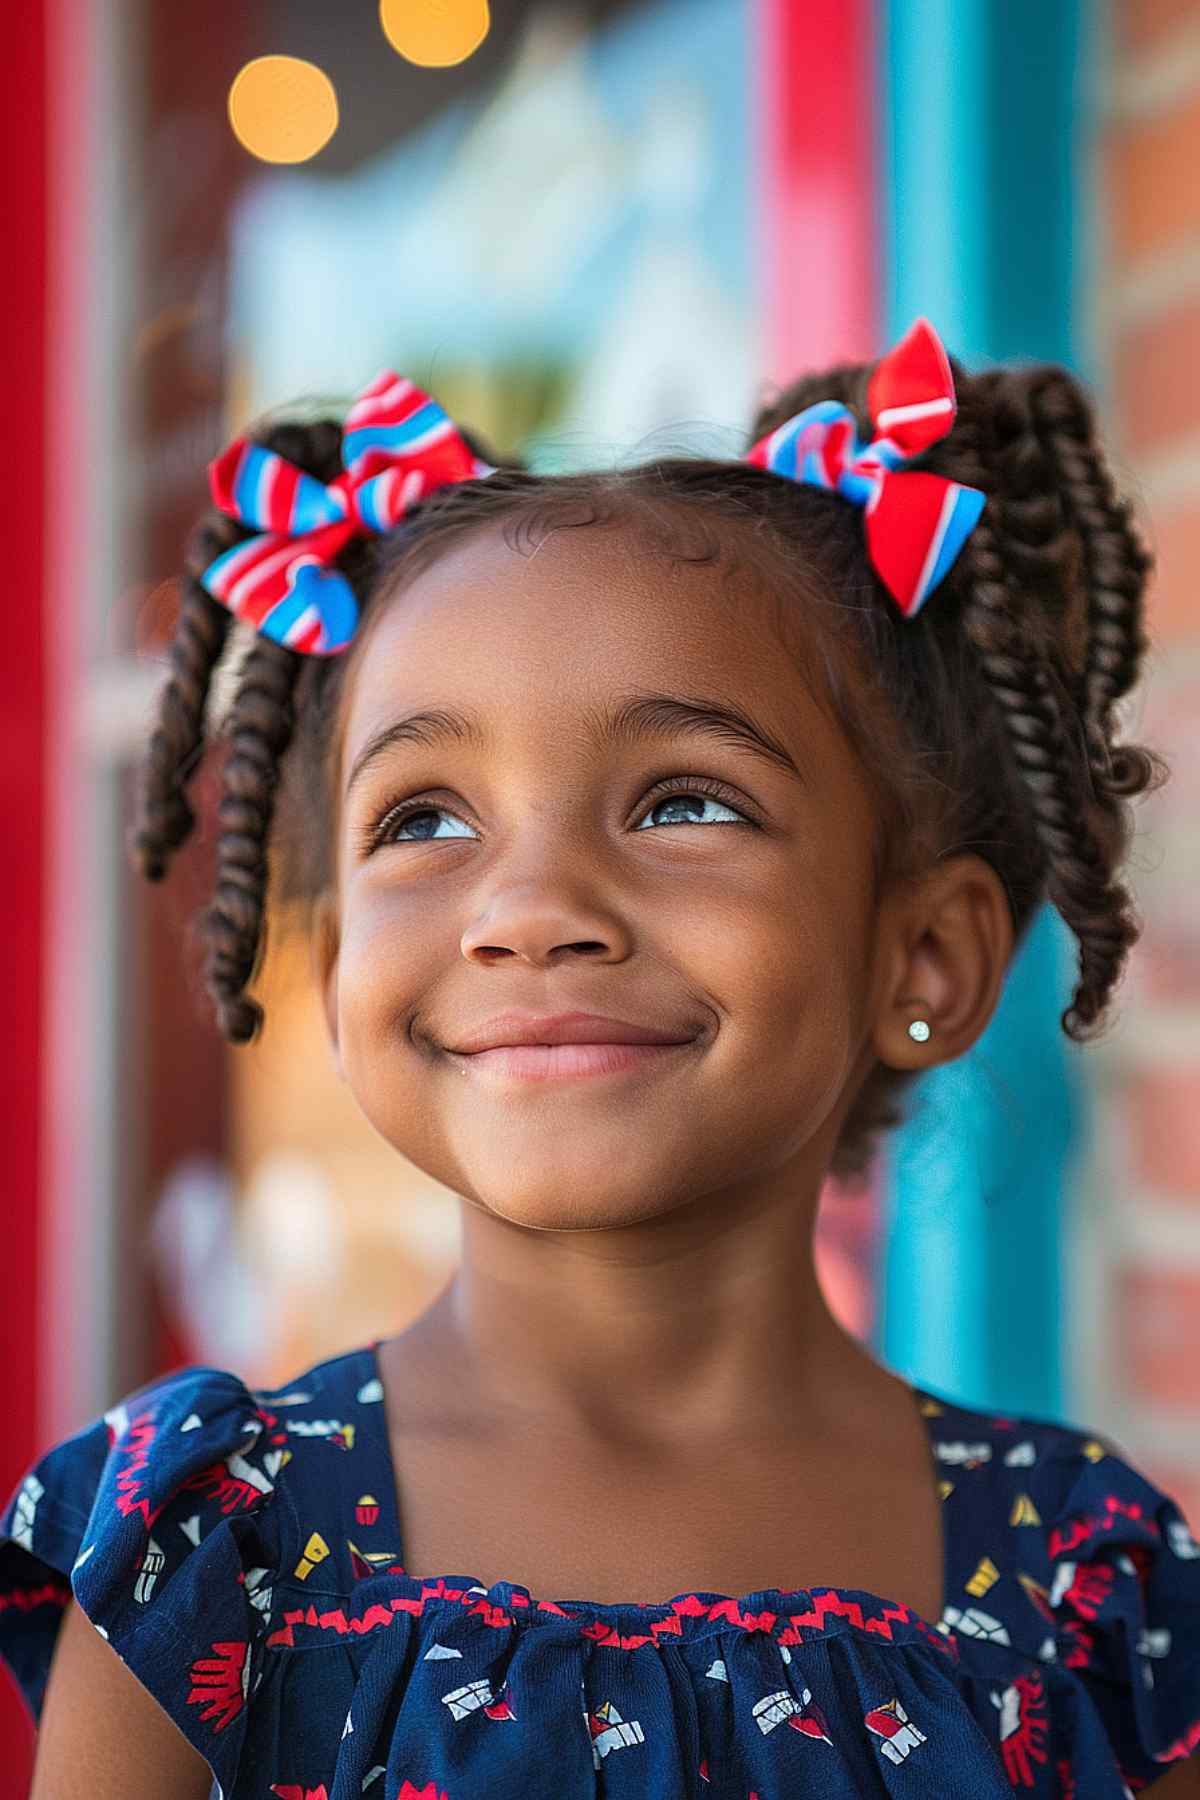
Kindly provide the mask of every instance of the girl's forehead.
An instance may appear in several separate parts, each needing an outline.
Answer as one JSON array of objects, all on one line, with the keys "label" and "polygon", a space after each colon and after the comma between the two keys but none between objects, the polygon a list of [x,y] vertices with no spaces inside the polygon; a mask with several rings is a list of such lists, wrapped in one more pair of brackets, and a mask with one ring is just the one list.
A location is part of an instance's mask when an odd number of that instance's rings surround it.
[{"label": "girl's forehead", "polygon": [[614,527],[569,527],[509,543],[497,529],[461,542],[378,598],[358,655],[353,656],[341,712],[343,745],[352,757],[354,739],[373,728],[380,712],[433,689],[482,709],[514,714],[555,705],[592,707],[604,695],[636,685],[694,685],[806,715],[808,681],[795,643],[785,643],[779,629],[779,606],[743,558],[690,561]]},{"label": "girl's forehead", "polygon": [[800,649],[780,627],[781,611],[802,606],[793,594],[781,601],[753,572],[748,557],[687,562],[610,530],[572,527],[511,545],[498,532],[454,547],[377,598],[363,638],[352,652],[333,767],[339,814],[372,784],[359,772],[401,754],[390,746],[406,741],[544,764],[557,758],[610,755],[612,748],[688,732],[729,748],[747,770],[847,809],[857,805],[855,759],[820,684],[821,652],[799,623]]},{"label": "girl's forehead", "polygon": [[724,611],[735,624],[738,606],[754,587],[737,562],[713,549],[703,561],[665,543],[654,543],[646,532],[616,521],[602,525],[561,527],[544,531],[487,529],[462,539],[412,575],[386,607],[389,619],[398,611],[403,623],[440,622],[452,629],[463,613],[480,623],[490,615],[501,623],[516,612],[550,625],[558,614],[594,619],[597,625],[635,610],[644,626],[652,627],[656,613],[673,620],[682,606],[699,612]]}]

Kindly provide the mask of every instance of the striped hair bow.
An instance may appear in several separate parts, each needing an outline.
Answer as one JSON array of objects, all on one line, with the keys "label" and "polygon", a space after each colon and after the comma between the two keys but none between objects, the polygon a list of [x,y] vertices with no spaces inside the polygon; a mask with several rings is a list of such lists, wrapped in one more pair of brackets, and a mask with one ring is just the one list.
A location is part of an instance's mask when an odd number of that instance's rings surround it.
[{"label": "striped hair bow", "polygon": [[494,466],[475,456],[441,407],[407,379],[385,369],[358,395],[344,421],[342,445],[344,472],[327,485],[275,453],[240,437],[209,465],[210,488],[216,507],[259,533],[220,555],[198,578],[206,591],[261,633],[298,652],[328,656],[345,650],[358,623],[358,605],[352,586],[332,561],[353,536],[388,533],[414,504],[442,485],[495,473]]},{"label": "striped hair bow", "polygon": [[953,379],[945,348],[930,322],[921,317],[875,367],[868,386],[868,407],[875,436],[865,446],[859,442],[854,416],[846,406],[830,398],[809,406],[756,442],[744,460],[799,482],[835,490],[865,508],[865,530],[869,560],[904,616],[911,619],[948,572],[978,519],[986,498],[984,492],[928,472],[905,470],[903,465],[950,432],[957,411]]}]

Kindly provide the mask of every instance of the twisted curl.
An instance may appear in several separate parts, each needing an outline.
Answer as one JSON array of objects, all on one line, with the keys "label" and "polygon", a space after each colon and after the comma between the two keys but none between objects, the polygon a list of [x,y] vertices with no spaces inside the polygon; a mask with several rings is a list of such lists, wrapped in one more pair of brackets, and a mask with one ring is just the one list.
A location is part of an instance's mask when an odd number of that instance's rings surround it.
[{"label": "twisted curl", "polygon": [[[462,433],[498,474],[436,491],[386,539],[352,540],[338,561],[360,600],[361,624],[345,655],[309,658],[254,636],[222,734],[228,739],[213,901],[198,921],[209,954],[204,978],[225,1037],[247,1043],[261,1030],[263,1009],[245,993],[264,954],[269,843],[278,798],[290,801],[287,827],[276,832],[278,899],[315,903],[335,883],[332,745],[342,698],[375,617],[419,570],[468,535],[498,524],[508,536],[618,521],[677,559],[742,561],[772,597],[822,679],[825,699],[870,775],[878,798],[877,878],[916,873],[951,854],[976,852],[1002,879],[1019,943],[1042,900],[1051,900],[1078,940],[1079,979],[1060,1024],[1076,1042],[1095,1036],[1140,926],[1119,873],[1133,834],[1130,800],[1167,779],[1164,759],[1140,744],[1115,744],[1114,705],[1133,687],[1144,654],[1143,595],[1151,564],[1098,443],[1090,403],[1072,375],[1054,364],[970,374],[953,363],[959,410],[953,431],[913,464],[982,489],[989,498],[977,526],[929,605],[905,621],[866,559],[861,510],[837,494],[796,484],[745,463],[676,457],[604,472],[539,477]],[[203,748],[205,700],[232,618],[194,579],[219,552],[251,534],[215,511],[197,526],[158,724],[147,752],[130,852],[154,881],[195,823],[184,793]],[[898,1123],[913,1074],[876,1064],[848,1113],[830,1172],[844,1181],[863,1177],[883,1131]],[[869,435],[865,401],[870,365],[842,365],[798,380],[757,413],[746,446],[819,398],[841,399]],[[340,425],[326,419],[264,428],[254,438],[326,482],[340,471]]]}]

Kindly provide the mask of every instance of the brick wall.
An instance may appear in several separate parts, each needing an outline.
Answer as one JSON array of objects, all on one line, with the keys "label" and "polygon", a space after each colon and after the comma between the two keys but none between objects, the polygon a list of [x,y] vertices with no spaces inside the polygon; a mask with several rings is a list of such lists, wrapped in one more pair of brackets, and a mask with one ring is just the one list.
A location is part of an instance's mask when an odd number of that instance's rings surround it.
[{"label": "brick wall", "polygon": [[1141,804],[1131,875],[1145,931],[1117,997],[1117,1018],[1108,1040],[1084,1053],[1096,1079],[1097,1119],[1076,1244],[1078,1409],[1113,1432],[1150,1474],[1176,1494],[1194,1526],[1200,1521],[1200,182],[1200,11],[1191,0],[1112,0],[1100,129],[1100,249],[1095,307],[1107,392],[1102,396],[1109,446],[1121,484],[1140,500],[1143,525],[1159,559],[1149,599],[1150,653],[1143,694],[1124,708],[1125,732],[1162,748],[1174,770],[1168,787]]}]

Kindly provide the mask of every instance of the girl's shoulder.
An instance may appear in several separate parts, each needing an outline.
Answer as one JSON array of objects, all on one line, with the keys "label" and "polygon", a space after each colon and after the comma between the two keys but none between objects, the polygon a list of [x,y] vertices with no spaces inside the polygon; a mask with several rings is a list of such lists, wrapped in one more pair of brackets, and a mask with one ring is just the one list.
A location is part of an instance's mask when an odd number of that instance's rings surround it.
[{"label": "girl's shoulder", "polygon": [[1010,1646],[1083,1687],[1130,1768],[1161,1773],[1161,1763],[1200,1751],[1200,1547],[1179,1504],[1106,1433],[1045,1417],[998,1414],[924,1392],[919,1399],[927,1418],[943,1498],[947,1555],[947,1602],[941,1626],[970,1651],[971,1644]]},{"label": "girl's shoulder", "polygon": [[1045,1493],[1069,1487],[1088,1465],[1093,1467],[1107,1457],[1131,1470],[1135,1467],[1109,1435],[1087,1426],[1045,1416],[1005,1412],[969,1405],[928,1389],[915,1388],[919,1408],[925,1417],[934,1455],[946,1481],[953,1484],[979,1468],[989,1470],[992,1481],[979,1484],[1018,1489],[1033,1482]]},{"label": "girl's shoulder", "polygon": [[[1046,1527],[1047,1552],[1053,1556],[1081,1541],[1078,1532],[1065,1532],[1067,1521],[1085,1516],[1103,1519],[1109,1535],[1119,1531],[1122,1518],[1150,1528],[1158,1521],[1165,1541],[1185,1549],[1192,1538],[1177,1505],[1109,1434],[1087,1426],[1048,1417],[999,1412],[968,1406],[927,1390],[916,1390],[938,1469],[943,1500],[957,1493],[978,1501],[978,1509],[994,1528],[1000,1511],[1007,1529]],[[1063,1526],[1064,1540],[1061,1544],[1055,1527]]]},{"label": "girl's shoulder", "polygon": [[1014,1558],[1061,1580],[1064,1568],[1106,1550],[1114,1562],[1120,1548],[1140,1553],[1131,1559],[1147,1570],[1159,1551],[1169,1558],[1168,1567],[1200,1563],[1200,1550],[1179,1505],[1111,1436],[1099,1430],[1052,1418],[990,1412],[919,1390],[948,1519],[957,1516],[973,1523],[972,1535],[980,1547],[993,1539],[1007,1562]]},{"label": "girl's shoulder", "polygon": [[183,1366],[140,1386],[39,1456],[16,1484],[0,1516],[0,1656],[14,1676],[35,1723],[39,1720],[62,1610],[71,1597],[203,1755],[227,1792],[240,1753],[253,1649],[269,1624],[275,1573],[292,1556],[300,1523],[289,1474],[296,1443],[315,1436],[336,1446],[355,1435],[344,1397],[361,1391],[375,1366],[370,1351],[355,1351],[317,1363],[278,1388],[253,1388],[229,1369],[200,1364]]}]

